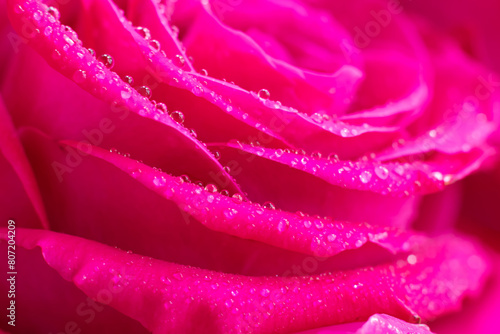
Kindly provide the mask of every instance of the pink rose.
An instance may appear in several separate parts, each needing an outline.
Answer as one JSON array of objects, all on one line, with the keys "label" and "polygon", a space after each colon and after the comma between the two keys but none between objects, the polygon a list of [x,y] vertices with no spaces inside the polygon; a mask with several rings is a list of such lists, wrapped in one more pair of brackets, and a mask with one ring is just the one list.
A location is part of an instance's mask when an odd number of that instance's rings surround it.
[{"label": "pink rose", "polygon": [[[7,280],[1,281],[8,316],[0,328],[18,333],[291,333],[345,333],[430,332],[436,328],[451,328],[449,312],[461,310],[463,298],[480,295],[491,272],[497,277],[498,255],[455,229],[485,237],[486,227],[471,231],[469,221],[485,221],[475,208],[474,196],[488,186],[475,186],[462,178],[495,162],[500,79],[460,43],[396,0],[337,2],[322,0],[289,1],[195,0],[164,1],[106,0],[6,0],[8,18],[1,17],[0,164],[2,181],[2,243],[5,247]],[[462,187],[468,203],[459,211]],[[421,319],[432,327],[417,324]],[[498,209],[490,202],[488,210]]]}]

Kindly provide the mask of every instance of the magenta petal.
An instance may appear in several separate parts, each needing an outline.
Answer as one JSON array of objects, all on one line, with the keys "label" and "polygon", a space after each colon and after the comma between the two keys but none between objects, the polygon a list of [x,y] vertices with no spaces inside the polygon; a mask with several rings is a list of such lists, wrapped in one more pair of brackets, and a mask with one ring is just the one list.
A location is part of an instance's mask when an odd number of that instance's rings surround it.
[{"label": "magenta petal", "polygon": [[[49,224],[35,177],[20,141],[1,97],[0,98],[0,157],[1,173],[3,189],[1,200],[2,203],[0,212],[3,220],[2,225],[6,223],[7,219],[14,217],[19,218],[19,225],[27,227],[38,227],[49,228]],[[31,215],[33,208],[35,215]]]},{"label": "magenta petal", "polygon": [[[217,2],[204,4],[195,11],[197,15],[183,39],[189,54],[193,55],[199,68],[206,68],[210,74],[219,79],[225,78],[248,90],[257,91],[263,88],[269,90],[273,98],[310,115],[320,110],[327,110],[327,114],[341,113],[345,110],[361,77],[358,70],[353,66],[345,63],[345,58],[342,52],[342,44],[351,42],[349,36],[329,18],[295,1],[281,2],[266,2],[255,1],[241,4],[232,10],[223,14],[219,11]],[[317,67],[321,61],[313,62],[317,69],[307,69],[300,66],[307,65],[299,60],[304,58],[296,54],[316,46],[331,54],[326,57],[328,66],[321,70]],[[286,33],[276,33],[276,29],[271,33],[272,28],[265,26],[269,21],[285,29]],[[275,48],[266,52],[262,45],[269,45],[269,41],[258,44],[258,42],[271,38],[279,38],[270,42]],[[285,55],[289,49],[291,54],[280,59],[271,56]],[[184,26],[190,22],[178,21]],[[264,87],[262,85],[262,78],[266,78]],[[308,15],[303,15],[304,10],[308,10]],[[252,71],[248,71],[248,66],[252,66]],[[175,12],[173,20],[177,22]],[[359,75],[350,75],[357,71]],[[225,23],[220,20],[223,15]]]},{"label": "magenta petal", "polygon": [[[152,102],[138,93],[95,58],[82,46],[75,33],[69,28],[65,27],[48,12],[45,5],[35,1],[28,1],[21,4],[13,2],[9,12],[14,26],[23,30],[25,20],[49,33],[34,33],[29,42],[45,59],[50,65],[72,80],[85,90],[80,89],[47,67],[40,59],[26,51],[20,54],[16,70],[11,76],[11,83],[3,87],[4,93],[9,96],[8,105],[12,106],[12,113],[17,126],[28,126],[37,128],[58,139],[88,140],[94,144],[132,154],[157,167],[181,174],[188,174],[196,178],[208,178],[207,169],[228,179],[228,189],[235,191],[239,189],[235,182],[205,147],[191,135],[190,131],[156,108]],[[32,100],[20,99],[15,89],[26,89],[36,97]],[[50,81],[51,85],[40,85],[38,81]],[[58,89],[64,89],[66,93],[62,98]],[[84,90],[94,95],[96,98],[89,96]]]},{"label": "magenta petal", "polygon": [[432,333],[427,325],[419,324],[411,324],[386,314],[375,314],[368,319],[366,323],[351,323],[320,328],[294,334],[399,334],[404,333],[411,334],[432,334]]},{"label": "magenta petal", "polygon": [[[79,330],[83,333],[108,334],[117,332],[125,334],[144,334],[149,333],[138,322],[118,312],[114,309],[106,305],[109,290],[105,291],[111,284],[104,287],[102,294],[93,300],[89,298],[72,283],[65,280],[52,268],[48,266],[39,249],[28,250],[19,243],[24,231],[16,226],[16,262],[15,297],[16,315],[15,328],[6,323],[10,319],[6,317],[0,324],[0,328],[14,333],[75,333]],[[0,301],[7,307],[7,292],[9,288],[7,278],[11,277],[4,274],[4,278],[0,283],[0,288],[6,292]],[[0,250],[7,254],[6,231],[1,230]],[[78,262],[75,257],[70,260]],[[67,266],[73,265],[68,261]]]},{"label": "magenta petal", "polygon": [[[384,195],[407,196],[411,194],[423,194],[441,190],[445,185],[442,174],[448,174],[434,166],[421,163],[381,163],[373,160],[363,161],[340,161],[336,158],[329,159],[318,156],[312,156],[287,152],[281,149],[270,149],[241,144],[239,145],[230,143],[228,146],[241,150],[241,154],[246,156],[250,154],[273,161],[318,177],[333,185],[351,189],[380,193]],[[253,160],[252,156],[247,158]]]},{"label": "magenta petal", "polygon": [[[105,151],[97,147],[89,147],[85,150],[92,155],[108,162],[121,169],[149,188],[169,200],[174,202],[184,211],[210,229],[247,239],[259,241],[275,246],[307,254],[326,257],[334,255],[344,250],[358,248],[362,246],[368,241],[378,244],[394,252],[406,251],[420,238],[395,228],[381,227],[375,227],[365,224],[338,221],[326,218],[312,217],[303,217],[283,211],[263,207],[250,202],[244,202],[240,199],[227,197],[192,184],[184,182],[165,173],[160,172],[139,162]],[[65,141],[64,143],[79,149],[83,149],[81,144]]]},{"label": "magenta petal", "polygon": [[108,288],[111,295],[108,305],[137,320],[149,330],[156,332],[203,332],[216,333],[231,330],[245,331],[248,327],[257,332],[279,331],[284,332],[297,331],[336,324],[363,320],[375,313],[383,313],[415,322],[415,312],[426,320],[457,307],[464,295],[478,289],[484,277],[486,265],[479,249],[471,243],[455,236],[449,236],[423,242],[407,259],[391,264],[311,277],[249,277],[218,273],[164,262],[129,253],[79,238],[47,231],[18,229],[17,241],[19,246],[30,249],[40,247],[47,263],[91,298],[102,298],[102,290]]}]

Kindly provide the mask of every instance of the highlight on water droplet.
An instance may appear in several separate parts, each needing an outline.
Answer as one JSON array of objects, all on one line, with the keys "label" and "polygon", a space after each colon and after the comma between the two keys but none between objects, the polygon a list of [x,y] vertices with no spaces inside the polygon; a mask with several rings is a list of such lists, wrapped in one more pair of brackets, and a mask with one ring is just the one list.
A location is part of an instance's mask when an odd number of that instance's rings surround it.
[{"label": "highlight on water droplet", "polygon": [[139,94],[149,99],[151,97],[152,93],[151,89],[147,86],[141,86],[135,89],[139,92]]}]

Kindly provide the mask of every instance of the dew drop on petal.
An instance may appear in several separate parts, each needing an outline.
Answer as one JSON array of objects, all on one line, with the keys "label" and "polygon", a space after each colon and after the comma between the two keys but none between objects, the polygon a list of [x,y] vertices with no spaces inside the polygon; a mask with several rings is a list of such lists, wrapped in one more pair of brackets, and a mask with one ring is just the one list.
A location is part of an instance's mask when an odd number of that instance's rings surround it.
[{"label": "dew drop on petal", "polygon": [[131,97],[131,92],[130,88],[126,87],[124,87],[124,88],[121,92],[121,96],[123,99],[127,99]]},{"label": "dew drop on petal", "polygon": [[266,89],[261,89],[260,91],[259,89],[258,96],[260,98],[266,100],[270,98],[270,92]]},{"label": "dew drop on petal", "polygon": [[174,121],[180,124],[184,123],[184,114],[182,112],[178,111],[175,111],[170,114],[170,116]]},{"label": "dew drop on petal", "polygon": [[364,171],[360,174],[359,178],[360,177],[361,182],[365,183],[365,184],[369,182],[371,180],[372,176],[372,174],[368,171]]},{"label": "dew drop on petal", "polygon": [[327,240],[330,242],[331,242],[335,241],[336,237],[336,235],[334,234],[330,234],[327,236]]},{"label": "dew drop on petal", "polygon": [[106,68],[111,69],[112,69],[114,65],[114,61],[113,57],[108,54],[104,54],[100,56],[98,60],[103,63]]},{"label": "dew drop on petal", "polygon": [[75,71],[73,75],[73,80],[77,83],[81,83],[85,81],[86,77],[86,72],[80,69],[80,70]]},{"label": "dew drop on petal", "polygon": [[282,232],[286,230],[289,226],[289,222],[286,218],[282,218],[278,223],[277,227],[279,232]]},{"label": "dew drop on petal", "polygon": [[319,124],[323,123],[324,119],[322,115],[318,113],[314,113],[311,117],[311,119],[315,122]]},{"label": "dew drop on petal", "polygon": [[132,85],[134,81],[132,76],[127,75],[123,77],[123,81],[129,84],[130,85]]},{"label": "dew drop on petal", "polygon": [[160,43],[158,42],[160,41],[155,40],[151,40],[149,43],[150,48],[154,50],[155,51],[159,51],[161,47]]},{"label": "dew drop on petal", "polygon": [[157,110],[162,113],[167,113],[167,108],[165,104],[163,103],[157,103],[156,106]]},{"label": "dew drop on petal", "polygon": [[375,173],[379,178],[383,180],[387,179],[389,172],[387,168],[383,166],[376,166],[374,170]]},{"label": "dew drop on petal", "polygon": [[44,34],[45,36],[49,36],[53,31],[52,27],[50,26],[46,26],[44,30]]},{"label": "dew drop on petal", "polygon": [[36,11],[33,15],[33,17],[35,21],[39,21],[42,18],[43,14],[39,9],[38,11]]},{"label": "dew drop on petal", "polygon": [[165,177],[161,176],[162,177],[156,177],[153,179],[153,183],[156,185],[154,186],[161,187],[165,186],[166,182],[166,181]]},{"label": "dew drop on petal", "polygon": [[236,202],[234,203],[239,204],[243,202],[243,196],[241,194],[237,193],[236,193],[232,195],[233,202]]},{"label": "dew drop on petal", "polygon": [[135,29],[143,38],[147,40],[151,39],[151,34],[149,29],[144,27],[136,27]]},{"label": "dew drop on petal", "polygon": [[201,69],[200,72],[203,76],[208,76],[208,73],[206,69]]},{"label": "dew drop on petal", "polygon": [[442,181],[443,179],[443,174],[440,172],[437,171],[432,173],[431,172],[431,176],[439,181]]},{"label": "dew drop on petal", "polygon": [[181,55],[176,55],[174,59],[174,61],[175,65],[181,68],[185,65],[185,60],[183,56]]},{"label": "dew drop on petal", "polygon": [[150,98],[152,94],[152,93],[151,89],[147,86],[141,86],[137,88],[137,90],[139,93],[141,95],[147,98]]},{"label": "dew drop on petal", "polygon": [[216,186],[213,184],[207,184],[205,187],[205,189],[207,192],[214,193],[218,191],[217,186]]},{"label": "dew drop on petal", "polygon": [[237,210],[236,210],[232,208],[228,208],[226,209],[225,209],[223,213],[226,218],[230,219],[234,218],[234,216],[238,213]]},{"label": "dew drop on petal", "polygon": [[312,153],[311,152],[311,157],[315,159],[321,159],[322,155],[320,152],[316,151]]},{"label": "dew drop on petal", "polygon": [[267,209],[274,210],[276,209],[275,205],[271,202],[267,201],[269,202],[265,202],[263,205],[263,207]]},{"label": "dew drop on petal", "polygon": [[58,9],[52,6],[50,6],[49,8],[48,6],[47,12],[53,17],[57,20],[61,19],[60,18],[60,13]]},{"label": "dew drop on petal", "polygon": [[345,128],[344,128],[342,129],[341,129],[340,133],[342,137],[347,137],[351,134],[350,133],[349,129]]}]

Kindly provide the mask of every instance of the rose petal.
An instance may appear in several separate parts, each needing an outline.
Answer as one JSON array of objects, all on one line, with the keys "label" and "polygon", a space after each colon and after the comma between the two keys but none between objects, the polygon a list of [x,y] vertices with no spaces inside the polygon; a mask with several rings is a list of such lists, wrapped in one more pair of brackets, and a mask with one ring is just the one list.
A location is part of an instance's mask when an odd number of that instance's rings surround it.
[{"label": "rose petal", "polygon": [[[18,56],[18,65],[12,68],[11,83],[4,87],[4,92],[9,98],[8,104],[16,120],[17,126],[34,126],[57,138],[71,138],[88,141],[134,155],[155,166],[181,174],[187,173],[195,178],[206,179],[207,171],[222,175],[228,182],[228,189],[239,190],[234,181],[223,169],[206,147],[192,137],[189,131],[166,115],[159,112],[149,100],[143,97],[97,60],[88,52],[70,29],[63,28],[57,20],[48,13],[45,6],[35,1],[19,2],[12,1],[9,12],[14,26],[24,32],[24,20],[34,27],[38,26],[45,31],[48,27],[51,34],[39,33],[34,34],[29,41],[52,66],[101,100],[93,98],[58,75],[27,51]],[[31,93],[35,96],[43,96],[43,103],[38,99],[20,99],[15,90],[21,87],[27,93]],[[44,80],[50,82],[50,85],[38,85]],[[64,98],[60,94],[61,89],[65,91]],[[75,112],[68,112],[68,108],[74,108]],[[54,59],[56,50],[60,54]]]},{"label": "rose petal", "polygon": [[49,225],[38,186],[29,163],[14,127],[5,107],[3,100],[0,95],[0,166],[3,192],[0,200],[2,204],[1,208],[2,224],[6,224],[8,218],[9,219],[15,216],[21,226],[30,227],[38,227],[48,228]]},{"label": "rose petal", "polygon": [[[116,166],[143,184],[163,197],[177,204],[186,214],[191,216],[210,229],[247,239],[259,241],[289,250],[300,252],[306,254],[326,257],[334,255],[344,250],[358,248],[370,241],[385,247],[394,252],[405,251],[419,238],[398,230],[385,227],[373,227],[366,224],[362,224],[310,217],[302,217],[283,211],[277,211],[273,208],[264,208],[253,203],[248,203],[234,197],[232,198],[202,188],[194,184],[186,183],[168,174],[159,172],[148,166],[138,162],[103,150],[97,147],[88,147],[85,151]],[[82,150],[82,146],[74,142],[64,141],[63,143]]]},{"label": "rose petal", "polygon": [[[99,294],[112,282],[119,288],[109,299],[110,306],[142,323],[147,329],[156,332],[174,331],[187,332],[210,329],[212,333],[230,330],[245,331],[248,327],[260,332],[273,331],[289,332],[366,319],[374,313],[385,313],[402,319],[415,321],[415,311],[426,320],[458,306],[465,293],[478,289],[484,275],[486,265],[476,246],[455,236],[443,237],[423,244],[405,261],[352,271],[309,277],[282,278],[278,277],[249,277],[216,273],[205,270],[181,266],[128,253],[90,241],[53,232],[18,229],[17,244],[28,249],[40,247],[47,263],[92,298],[99,298]],[[279,317],[269,316],[278,313]]]},{"label": "rose petal", "polygon": [[[16,247],[15,251],[16,259],[15,292],[15,310],[16,319],[14,328],[6,323],[11,320],[5,317],[0,325],[2,329],[8,330],[12,333],[74,333],[79,331],[100,334],[111,333],[115,332],[144,334],[149,333],[138,322],[124,315],[107,305],[109,294],[115,288],[111,281],[103,288],[99,296],[93,300],[88,297],[73,284],[65,280],[52,268],[47,263],[39,249],[29,251],[20,245],[19,240],[23,232],[17,225],[16,232]],[[5,294],[2,300],[6,308],[8,303],[7,294],[10,289],[9,282],[10,275],[4,275],[0,285]],[[7,255],[7,242],[0,240],[0,249]],[[72,266],[71,261],[79,261],[72,257],[66,265]],[[9,271],[4,264],[5,272]],[[6,237],[6,231],[2,236]]]},{"label": "rose petal", "polygon": [[419,324],[411,324],[385,314],[375,314],[368,319],[366,323],[354,323],[327,327],[301,332],[295,334],[378,334],[392,334],[390,333],[398,334],[403,333],[426,334],[432,333],[427,325]]}]

